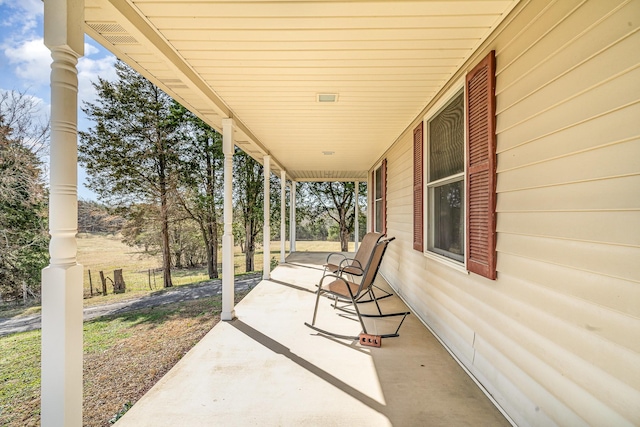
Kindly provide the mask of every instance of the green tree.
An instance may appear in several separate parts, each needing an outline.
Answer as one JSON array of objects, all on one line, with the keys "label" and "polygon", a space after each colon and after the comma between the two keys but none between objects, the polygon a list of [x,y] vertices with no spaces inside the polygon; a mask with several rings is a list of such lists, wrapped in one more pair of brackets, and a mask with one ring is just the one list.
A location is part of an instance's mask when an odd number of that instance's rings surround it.
[{"label": "green tree", "polygon": [[263,175],[263,166],[247,154],[237,148],[234,157],[234,189],[237,208],[241,214],[240,220],[244,227],[244,248],[246,272],[255,271],[255,262],[256,238],[262,227],[264,221],[263,212],[264,188]]},{"label": "green tree", "polygon": [[97,101],[85,103],[83,110],[89,119],[96,124],[86,132],[80,132],[79,160],[86,168],[88,175],[88,186],[112,206],[127,206],[140,201],[158,207],[157,221],[159,225],[164,277],[164,287],[172,287],[169,232],[171,195],[176,187],[180,149],[176,131],[176,123],[171,116],[172,99],[165,93],[125,64],[119,61],[115,64],[117,79],[114,83],[100,78],[93,85],[97,93]]},{"label": "green tree", "polygon": [[180,137],[184,141],[185,149],[181,154],[181,180],[177,198],[181,206],[192,220],[197,223],[206,249],[207,267],[209,278],[215,278],[219,277],[218,266],[219,223],[222,180],[222,164],[224,159],[222,151],[222,136],[199,118],[177,103],[173,105],[173,116],[178,125]]},{"label": "green tree", "polygon": [[171,233],[172,251],[174,255],[174,265],[178,268],[189,268],[201,266],[205,264],[207,260],[206,247],[202,243],[202,237],[197,222],[188,217],[185,217],[176,221],[172,222]]},{"label": "green tree", "polygon": [[[281,224],[281,178],[272,173],[270,176],[270,220],[271,238],[280,238]],[[285,213],[285,228],[288,224],[288,217]],[[285,203],[285,212],[286,210],[286,201]],[[287,193],[286,189],[284,193]]]},{"label": "green tree", "polygon": [[24,93],[16,92],[3,92],[0,96],[0,293],[5,297],[18,298],[24,285],[35,294],[40,290],[40,272],[46,265],[48,260],[47,199],[38,153],[45,151],[48,138],[48,125],[37,121],[39,109],[35,100]]},{"label": "green tree", "polygon": [[139,203],[129,205],[123,208],[117,208],[116,212],[126,219],[120,230],[123,237],[123,242],[130,246],[138,246],[143,247],[145,252],[154,256],[158,254],[161,250],[162,243],[157,228],[157,219],[159,215],[157,204],[151,204]]},{"label": "green tree", "polygon": [[[350,237],[354,230],[355,183],[351,182],[310,182],[302,184],[303,190],[308,196],[305,202],[314,207],[318,210],[318,215],[324,213],[336,222],[337,232],[341,245],[341,251],[348,251],[348,244]],[[366,191],[366,183],[361,182],[359,186],[359,194],[364,195]]]},{"label": "green tree", "polygon": [[206,260],[205,247],[202,243],[202,238],[196,222],[188,216],[184,216],[171,222],[170,233],[171,251],[173,256],[172,263],[177,268],[193,267],[203,265]]}]

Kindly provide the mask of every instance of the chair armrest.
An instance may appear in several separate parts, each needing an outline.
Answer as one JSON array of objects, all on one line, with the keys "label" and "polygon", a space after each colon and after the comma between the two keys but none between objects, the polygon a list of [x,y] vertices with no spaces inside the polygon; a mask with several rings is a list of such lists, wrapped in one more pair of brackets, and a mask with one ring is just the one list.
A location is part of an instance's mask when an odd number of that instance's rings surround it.
[{"label": "chair armrest", "polygon": [[348,258],[343,254],[339,252],[333,252],[328,255],[326,260],[326,264],[331,264],[330,259],[333,255],[334,256],[342,257],[344,259],[339,263],[333,263],[336,264],[341,264],[343,260]]},{"label": "chair armrest", "polygon": [[360,271],[360,275],[361,275],[365,272],[364,271],[361,264],[358,260],[349,258],[345,258],[340,264],[339,266],[339,270],[338,270],[340,275],[348,268],[352,268]]},{"label": "chair armrest", "polygon": [[[348,266],[351,267],[357,268],[358,269],[363,270],[361,263],[357,260],[353,258],[348,258],[344,257],[346,258],[340,263],[340,267],[341,269]],[[346,261],[351,261],[348,265],[344,265],[343,267],[343,263]]]}]

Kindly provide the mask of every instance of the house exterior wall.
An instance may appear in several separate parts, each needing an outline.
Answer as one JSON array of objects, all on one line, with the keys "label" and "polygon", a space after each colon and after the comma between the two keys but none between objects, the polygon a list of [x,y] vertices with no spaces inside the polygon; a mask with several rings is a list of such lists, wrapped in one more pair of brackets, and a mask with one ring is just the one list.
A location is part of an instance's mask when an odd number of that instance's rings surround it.
[{"label": "house exterior wall", "polygon": [[430,107],[425,109],[383,156],[387,159],[387,234],[398,238],[388,249],[381,272],[397,292],[448,347],[518,425],[640,425],[640,31],[640,1],[531,0],[522,2],[452,79],[452,85],[492,49],[496,50],[497,154],[497,281],[467,274],[428,257],[412,248],[413,176],[412,131]]}]

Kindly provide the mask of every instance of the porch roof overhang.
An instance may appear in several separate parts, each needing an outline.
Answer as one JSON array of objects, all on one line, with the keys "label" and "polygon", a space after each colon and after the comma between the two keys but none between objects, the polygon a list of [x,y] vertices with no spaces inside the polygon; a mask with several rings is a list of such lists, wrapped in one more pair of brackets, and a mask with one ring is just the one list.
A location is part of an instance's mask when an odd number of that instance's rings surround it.
[{"label": "porch roof overhang", "polygon": [[[232,1],[176,0],[85,0],[85,32],[217,130],[222,130],[222,118],[233,118],[235,122],[234,140],[236,145],[259,161],[266,155],[271,155],[272,172],[286,171],[287,177],[295,181],[366,180],[368,171],[403,132],[516,4],[519,0],[367,1],[247,0]],[[337,102],[318,102],[319,94],[337,94]]]}]

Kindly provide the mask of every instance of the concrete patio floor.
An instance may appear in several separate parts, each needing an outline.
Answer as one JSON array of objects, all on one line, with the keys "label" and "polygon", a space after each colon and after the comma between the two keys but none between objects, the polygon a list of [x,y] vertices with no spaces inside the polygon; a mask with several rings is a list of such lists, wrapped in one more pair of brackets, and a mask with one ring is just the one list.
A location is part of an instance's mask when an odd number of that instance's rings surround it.
[{"label": "concrete patio floor", "polygon": [[[272,272],[272,279],[260,282],[236,307],[237,320],[217,324],[190,352],[117,422],[118,427],[136,426],[379,426],[506,426],[511,425],[472,380],[414,315],[408,316],[400,331],[400,337],[383,339],[381,348],[362,347],[357,341],[338,340],[317,333],[304,325],[312,316],[315,299],[315,285],[323,274],[320,266],[327,255],[316,253],[294,253]],[[317,325],[340,333],[357,335],[360,331],[358,323],[340,316],[329,306],[329,300],[323,298],[320,303]],[[392,333],[394,320],[367,324],[370,333]],[[381,301],[384,312],[405,310],[404,304],[395,296]],[[379,276],[376,285],[389,287]]]}]

